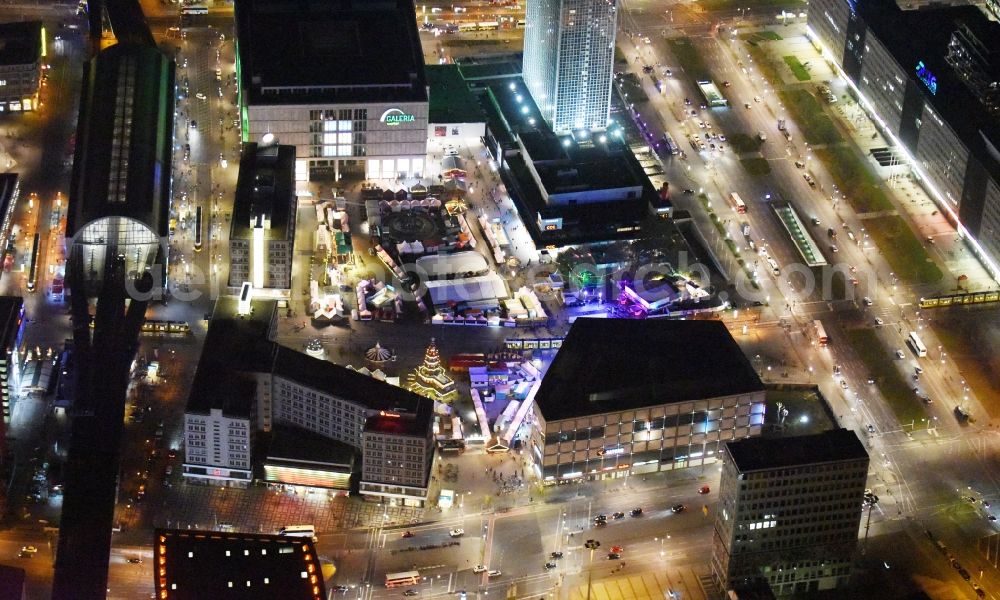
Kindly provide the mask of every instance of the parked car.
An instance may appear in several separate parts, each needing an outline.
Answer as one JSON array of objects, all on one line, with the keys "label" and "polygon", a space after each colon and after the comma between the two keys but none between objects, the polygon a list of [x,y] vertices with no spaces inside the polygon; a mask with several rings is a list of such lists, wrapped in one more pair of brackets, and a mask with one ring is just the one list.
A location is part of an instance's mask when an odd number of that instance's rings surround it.
[{"label": "parked car", "polygon": [[464,529],[458,528],[449,531],[449,535],[452,537],[460,537],[464,535]]},{"label": "parked car", "polygon": [[553,569],[557,567],[557,564],[554,562],[546,562],[544,566],[545,569],[550,570],[548,569]]},{"label": "parked car", "polygon": [[480,573],[487,571],[487,567],[483,565],[477,565],[473,568],[473,572],[477,574]]},{"label": "parked car", "polygon": [[498,577],[502,575],[502,572],[499,570],[491,570],[487,572],[488,577]]}]

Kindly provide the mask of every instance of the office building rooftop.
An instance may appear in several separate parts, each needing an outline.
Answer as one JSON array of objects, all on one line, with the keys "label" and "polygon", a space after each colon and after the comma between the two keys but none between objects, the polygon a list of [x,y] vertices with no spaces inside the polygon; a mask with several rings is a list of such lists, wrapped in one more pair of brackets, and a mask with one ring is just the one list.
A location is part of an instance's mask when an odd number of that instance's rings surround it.
[{"label": "office building rooftop", "polygon": [[290,226],[295,208],[294,173],[295,147],[276,143],[268,145],[249,143],[244,145],[240,165],[231,224],[231,239],[250,239],[254,227],[263,227],[265,240],[287,240],[294,234]]},{"label": "office building rooftop", "polygon": [[774,438],[754,437],[726,443],[726,447],[738,470],[742,473],[811,464],[868,459],[868,454],[860,440],[852,430],[842,428],[804,436]]},{"label": "office building rooftop", "polygon": [[612,140],[602,143],[598,140],[582,145],[566,136],[560,138],[547,131],[528,131],[520,133],[520,140],[538,175],[540,183],[548,195],[642,186],[644,182],[632,169],[624,154],[630,150],[623,142]]},{"label": "office building rooftop", "polygon": [[[901,10],[893,0],[859,0],[856,5],[857,12],[903,69],[909,71],[934,109],[976,154],[1000,147],[1000,117],[986,108],[973,91],[946,60],[953,34],[960,29],[970,32],[985,48],[1000,48],[1000,23],[990,21],[981,10],[973,6],[930,7],[920,10]],[[995,73],[998,67],[988,61],[983,64]],[[918,74],[919,63],[926,69],[922,78]],[[920,35],[911,35],[918,30]]]},{"label": "office building rooftop", "polygon": [[417,30],[414,3],[407,0],[236,0],[235,6],[242,89],[249,93],[250,104],[290,104],[362,102],[427,101],[423,56]]},{"label": "office building rooftop", "polygon": [[238,299],[231,297],[222,297],[217,300],[190,392],[186,412],[207,414],[212,408],[221,409],[226,416],[249,416],[254,399],[253,382],[243,377],[240,373],[270,372],[275,346],[270,340],[278,302],[271,300],[253,300],[251,314],[244,317],[238,314]]},{"label": "office building rooftop", "polygon": [[574,322],[554,361],[544,376],[535,400],[546,420],[558,420],[664,404],[763,391],[764,385],[724,324],[718,321],[636,320],[581,318]]},{"label": "office building rooftop", "polygon": [[361,404],[372,410],[401,415],[398,433],[406,433],[412,430],[415,435],[425,435],[433,417],[433,401],[400,387],[394,386],[342,366],[309,356],[296,350],[278,346],[273,373],[312,388],[328,392]]},{"label": "office building rooftop", "polygon": [[38,21],[0,23],[0,65],[17,65],[32,64],[40,60],[42,49],[42,23]]},{"label": "office building rooftop", "polygon": [[287,425],[279,424],[272,427],[269,443],[265,453],[269,462],[277,461],[302,466],[309,464],[324,464],[351,465],[358,450],[350,445],[304,429]]},{"label": "office building rooftop", "polygon": [[324,582],[318,555],[312,540],[308,538],[244,533],[224,533],[205,531],[156,529],[153,560],[159,569],[154,569],[154,583],[157,597],[184,600],[211,598],[221,600],[269,600],[275,598],[286,600],[325,600]]},{"label": "office building rooftop", "polygon": [[471,91],[457,65],[429,65],[426,69],[426,75],[429,87],[431,91],[429,106],[429,123],[471,123],[484,122],[486,117],[475,95]]}]

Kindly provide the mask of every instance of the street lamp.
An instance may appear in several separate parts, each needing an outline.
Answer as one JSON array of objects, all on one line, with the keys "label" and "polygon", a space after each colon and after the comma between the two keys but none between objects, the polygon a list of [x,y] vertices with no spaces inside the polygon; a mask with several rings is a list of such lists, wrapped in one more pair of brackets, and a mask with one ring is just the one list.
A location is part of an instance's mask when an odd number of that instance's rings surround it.
[{"label": "street lamp", "polygon": [[588,571],[587,600],[590,600],[591,596],[592,582],[592,576],[593,570],[592,566],[594,553],[595,550],[600,547],[600,542],[594,539],[590,539],[585,542],[584,547],[590,550],[590,568]]},{"label": "street lamp", "polygon": [[862,552],[864,554],[867,547],[867,541],[870,525],[871,513],[874,506],[878,504],[878,496],[870,492],[866,492],[864,495],[864,501],[867,505],[868,510],[868,514],[865,527],[865,534]]}]

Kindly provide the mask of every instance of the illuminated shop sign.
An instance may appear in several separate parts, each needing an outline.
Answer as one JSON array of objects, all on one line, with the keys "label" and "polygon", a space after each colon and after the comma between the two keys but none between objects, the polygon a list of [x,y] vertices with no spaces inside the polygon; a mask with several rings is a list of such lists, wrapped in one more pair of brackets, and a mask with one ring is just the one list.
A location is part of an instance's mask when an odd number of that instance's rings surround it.
[{"label": "illuminated shop sign", "polygon": [[411,114],[405,113],[401,110],[397,108],[390,108],[383,113],[379,121],[389,126],[395,126],[401,123],[411,123],[415,122],[415,116]]},{"label": "illuminated shop sign", "polygon": [[916,66],[916,73],[918,77],[925,85],[933,95],[936,95],[937,89],[937,82],[936,78],[927,68],[922,61],[919,61]]},{"label": "illuminated shop sign", "polygon": [[619,446],[620,447],[605,448],[598,451],[598,455],[608,457],[620,455],[624,453],[625,449]]}]

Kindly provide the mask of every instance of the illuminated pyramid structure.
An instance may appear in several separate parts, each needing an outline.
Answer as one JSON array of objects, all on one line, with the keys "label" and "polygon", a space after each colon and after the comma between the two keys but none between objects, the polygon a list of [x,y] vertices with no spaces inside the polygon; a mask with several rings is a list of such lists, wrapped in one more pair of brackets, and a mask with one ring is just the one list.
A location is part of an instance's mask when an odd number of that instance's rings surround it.
[{"label": "illuminated pyramid structure", "polygon": [[457,398],[457,392],[454,380],[448,376],[441,364],[440,356],[433,337],[426,351],[423,364],[417,367],[414,372],[408,375],[406,389],[439,402],[451,402]]}]

